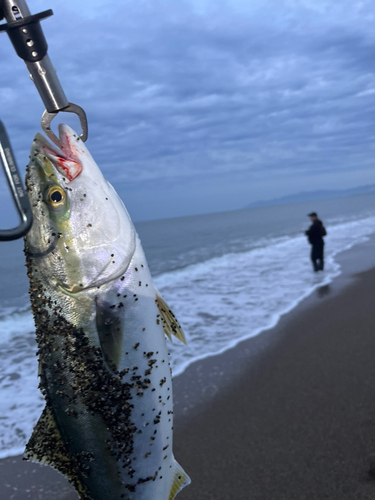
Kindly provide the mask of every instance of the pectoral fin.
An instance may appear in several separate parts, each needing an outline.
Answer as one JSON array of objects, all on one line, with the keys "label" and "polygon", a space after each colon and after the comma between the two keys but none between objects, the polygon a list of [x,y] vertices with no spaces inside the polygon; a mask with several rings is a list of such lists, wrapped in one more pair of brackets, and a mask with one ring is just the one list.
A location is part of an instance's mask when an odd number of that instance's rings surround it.
[{"label": "pectoral fin", "polygon": [[172,334],[179,340],[187,346],[187,342],[184,333],[177,319],[168,305],[164,300],[159,291],[155,288],[156,294],[156,303],[160,312],[163,328],[165,333],[168,337],[171,342],[172,340]]},{"label": "pectoral fin", "polygon": [[172,483],[168,500],[173,500],[175,497],[183,488],[191,483],[191,481],[189,477],[182,468],[175,459],[172,468],[173,472],[173,476]]},{"label": "pectoral fin", "polygon": [[121,322],[121,316],[120,309],[103,300],[96,298],[96,323],[99,340],[104,357],[109,367],[112,368],[117,369],[121,357],[123,338],[123,330]]},{"label": "pectoral fin", "polygon": [[45,407],[39,420],[34,429],[31,437],[26,446],[24,454],[24,459],[33,462],[51,466],[67,477],[77,490],[82,499],[89,499],[85,488],[82,484],[77,475],[77,467],[74,460],[69,453],[51,412],[49,408]]}]

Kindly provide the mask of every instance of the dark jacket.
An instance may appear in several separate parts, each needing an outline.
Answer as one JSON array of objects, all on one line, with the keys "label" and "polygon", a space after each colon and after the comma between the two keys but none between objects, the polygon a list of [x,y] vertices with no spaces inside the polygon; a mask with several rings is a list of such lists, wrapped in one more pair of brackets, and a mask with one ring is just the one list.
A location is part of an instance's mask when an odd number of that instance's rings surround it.
[{"label": "dark jacket", "polygon": [[313,245],[320,244],[324,244],[323,237],[326,233],[322,223],[319,219],[318,219],[314,221],[310,227],[305,233],[308,237],[309,243]]}]

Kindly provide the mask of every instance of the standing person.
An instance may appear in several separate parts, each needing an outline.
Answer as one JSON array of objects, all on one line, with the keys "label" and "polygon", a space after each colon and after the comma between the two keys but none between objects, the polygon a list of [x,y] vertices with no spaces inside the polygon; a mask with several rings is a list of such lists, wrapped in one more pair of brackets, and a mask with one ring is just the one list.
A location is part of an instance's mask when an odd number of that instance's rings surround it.
[{"label": "standing person", "polygon": [[327,233],[322,223],[318,218],[317,213],[313,212],[308,215],[312,223],[310,227],[305,233],[308,237],[309,242],[312,246],[311,253],[311,258],[315,272],[319,271],[319,270],[323,271],[324,267],[324,242],[323,238]]}]

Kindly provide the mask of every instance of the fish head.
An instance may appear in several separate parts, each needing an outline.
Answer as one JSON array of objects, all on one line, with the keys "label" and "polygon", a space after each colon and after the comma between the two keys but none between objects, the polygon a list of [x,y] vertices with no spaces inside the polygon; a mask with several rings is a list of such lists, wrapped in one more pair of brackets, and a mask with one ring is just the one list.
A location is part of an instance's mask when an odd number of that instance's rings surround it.
[{"label": "fish head", "polygon": [[60,124],[59,131],[61,150],[51,145],[42,135],[37,134],[32,144],[30,162],[27,168],[26,185],[33,212],[34,222],[31,230],[26,237],[26,251],[38,269],[48,276],[52,286],[58,287],[70,295],[105,284],[121,276],[126,272],[135,251],[135,230],[127,210],[112,186],[107,182],[79,135],[66,125]]}]

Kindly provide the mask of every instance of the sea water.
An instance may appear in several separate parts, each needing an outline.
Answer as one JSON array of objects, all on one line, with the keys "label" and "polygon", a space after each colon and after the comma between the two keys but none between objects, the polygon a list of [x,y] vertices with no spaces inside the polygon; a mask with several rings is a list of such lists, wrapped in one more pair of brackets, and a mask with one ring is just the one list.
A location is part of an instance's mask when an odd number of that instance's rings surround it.
[{"label": "sea water", "polygon": [[[329,283],[340,274],[340,267],[335,259],[340,252],[366,240],[375,232],[375,194],[305,203],[138,223],[137,226],[155,282],[182,325],[188,341],[187,347],[177,342],[169,345],[174,376],[180,374],[194,361],[223,352],[243,340],[259,334],[277,323],[281,315],[289,311],[316,288]],[[21,453],[44,406],[44,402],[38,389],[36,348],[33,320],[30,311],[27,292],[28,286],[21,242],[0,243],[0,270],[1,276],[0,299],[0,458]],[[313,274],[309,254],[309,246],[303,232],[310,225],[306,214],[313,210],[318,211],[327,229],[326,246],[326,270],[322,273]]]}]

